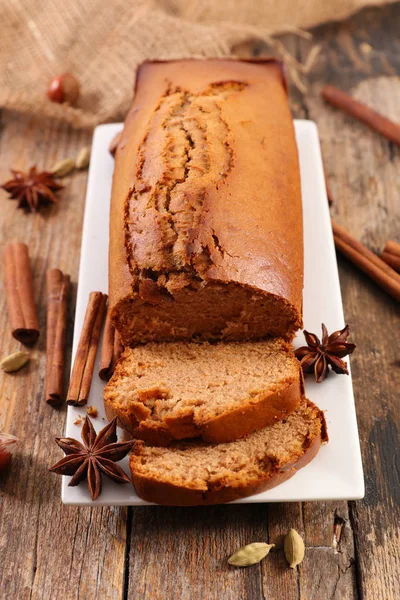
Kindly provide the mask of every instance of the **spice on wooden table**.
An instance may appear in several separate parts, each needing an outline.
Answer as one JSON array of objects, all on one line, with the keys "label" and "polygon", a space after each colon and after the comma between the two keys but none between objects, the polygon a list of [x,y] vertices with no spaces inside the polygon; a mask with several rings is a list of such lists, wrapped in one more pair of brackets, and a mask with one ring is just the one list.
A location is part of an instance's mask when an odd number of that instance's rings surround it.
[{"label": "spice on wooden table", "polygon": [[400,244],[396,242],[390,240],[386,242],[385,246],[381,255],[382,260],[388,264],[391,267],[398,272],[400,272]]},{"label": "spice on wooden table", "polygon": [[67,306],[70,283],[70,276],[62,273],[59,269],[51,269],[46,272],[47,295],[47,325],[46,348],[46,402],[51,405],[57,405],[61,403],[63,399],[63,377],[65,361],[65,345],[67,325]]},{"label": "spice on wooden table", "polygon": [[336,223],[332,222],[332,226],[336,248],[349,260],[356,266],[366,274],[383,289],[399,302],[400,300],[400,275],[380,258],[367,248],[364,244],[352,237],[349,233]]},{"label": "spice on wooden table", "polygon": [[18,371],[29,362],[29,354],[25,352],[21,351],[17,351],[3,358],[0,362],[0,366],[4,372],[9,373],[13,373]]},{"label": "spice on wooden table", "polygon": [[67,404],[71,405],[80,406],[86,404],[90,389],[98,345],[106,307],[107,295],[100,292],[92,292],[90,295],[80,338],[74,361],[67,398]]},{"label": "spice on wooden table", "polygon": [[108,311],[107,314],[103,336],[101,356],[99,368],[99,376],[102,380],[107,381],[110,379],[115,369],[116,364],[123,351],[123,348],[119,334],[115,329],[112,323]]},{"label": "spice on wooden table", "polygon": [[32,166],[27,173],[11,169],[13,175],[13,179],[9,180],[0,186],[9,193],[11,199],[16,199],[18,203],[17,207],[25,209],[33,213],[37,212],[42,205],[57,204],[58,200],[55,193],[63,188],[64,186],[56,182],[53,175],[49,172],[45,171],[41,172],[37,170],[36,166]]},{"label": "spice on wooden table", "polygon": [[18,242],[12,242],[5,245],[3,256],[5,287],[8,315],[13,337],[25,345],[31,345],[35,343],[39,337],[39,326],[36,306],[34,301],[33,280],[29,256],[28,248],[25,244]]},{"label": "spice on wooden table", "polygon": [[341,90],[330,85],[326,85],[320,92],[325,101],[334,106],[342,110],[347,114],[357,119],[368,126],[373,130],[379,133],[384,137],[395,144],[400,145],[400,125],[390,120],[366,105],[360,102]]},{"label": "spice on wooden table", "polygon": [[303,561],[305,553],[305,547],[304,542],[302,538],[295,529],[291,528],[288,532],[284,540],[284,550],[285,556],[289,564],[290,568],[295,569]]}]

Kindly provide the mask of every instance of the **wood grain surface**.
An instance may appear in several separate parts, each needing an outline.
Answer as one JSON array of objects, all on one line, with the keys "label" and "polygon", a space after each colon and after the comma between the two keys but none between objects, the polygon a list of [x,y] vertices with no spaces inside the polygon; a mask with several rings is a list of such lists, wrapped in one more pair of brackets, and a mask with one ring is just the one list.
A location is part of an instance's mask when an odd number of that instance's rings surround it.
[{"label": "wood grain surface", "polygon": [[[45,269],[57,267],[72,276],[72,298],[69,306],[68,355],[70,359],[86,180],[86,172],[67,177],[59,206],[34,216],[22,213],[1,191],[1,244],[14,239],[28,243],[34,272],[35,295],[39,308],[41,339],[31,352],[30,364],[14,375],[0,374],[0,430],[20,437],[20,450],[10,468],[0,476],[0,599],[24,599],[244,600],[398,600],[400,575],[400,481],[399,458],[400,322],[399,305],[340,256],[339,267],[345,314],[358,347],[351,360],[366,483],[366,496],[363,501],[229,506],[187,509],[154,507],[128,508],[67,508],[60,503],[60,478],[47,471],[61,456],[53,440],[64,431],[65,407],[56,410],[46,404],[44,394],[45,356]],[[313,42],[288,36],[281,39],[298,60],[304,60],[313,43],[322,43],[322,51],[308,79],[310,89],[304,97],[292,88],[291,102],[295,117],[314,119],[318,124],[327,174],[334,198],[332,216],[374,251],[380,251],[387,239],[400,240],[400,150],[352,119],[324,104],[318,93],[324,83],[333,83],[400,123],[400,57],[398,35],[400,5],[365,10],[345,24],[328,24],[315,30]],[[0,126],[0,182],[8,179],[8,168],[49,167],[58,159],[75,155],[81,147],[90,143],[90,136],[55,123],[44,122],[3,111]],[[247,569],[228,568],[227,557],[242,545],[255,541],[267,541],[277,546],[261,564]],[[306,552],[304,563],[296,571],[288,568],[282,552],[282,538],[290,527],[296,528],[305,538]],[[21,348],[9,333],[3,290],[1,286],[0,303],[1,356]],[[261,54],[269,51],[260,42],[238,49],[242,54]]]}]

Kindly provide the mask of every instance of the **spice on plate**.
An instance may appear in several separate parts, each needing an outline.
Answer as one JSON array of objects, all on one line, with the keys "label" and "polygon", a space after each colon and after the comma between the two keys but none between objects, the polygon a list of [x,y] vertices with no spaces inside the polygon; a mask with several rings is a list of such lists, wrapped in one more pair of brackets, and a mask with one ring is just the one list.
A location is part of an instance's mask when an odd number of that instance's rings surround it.
[{"label": "spice on plate", "polygon": [[67,325],[67,307],[70,284],[70,276],[62,273],[59,269],[49,269],[46,274],[47,298],[47,323],[46,346],[46,402],[51,405],[57,405],[61,403],[63,399],[63,379],[65,360],[65,345]]},{"label": "spice on plate", "polygon": [[81,433],[83,444],[72,438],[56,438],[56,442],[66,455],[49,470],[58,474],[73,476],[68,486],[76,486],[87,477],[88,486],[93,501],[101,494],[102,483],[102,473],[117,483],[127,483],[131,481],[122,469],[116,463],[126,456],[132,448],[134,441],[117,442],[116,423],[116,418],[105,426],[97,435],[89,418],[86,417]]},{"label": "spice on plate", "polygon": [[35,343],[39,337],[39,328],[38,319],[33,290],[33,281],[28,250],[28,248],[25,244],[17,242],[7,243],[4,249],[3,258],[6,297],[7,303],[8,315],[13,337],[25,345],[30,345]]},{"label": "spice on plate", "polygon": [[299,360],[304,373],[314,373],[316,382],[320,383],[329,375],[329,365],[337,374],[348,374],[347,363],[342,360],[342,358],[352,353],[357,346],[353,343],[346,342],[349,335],[349,326],[347,325],[341,330],[336,331],[329,336],[326,326],[322,323],[322,341],[316,335],[305,330],[303,332],[308,345],[299,348],[295,350],[295,355]]},{"label": "spice on plate", "polygon": [[71,405],[80,406],[86,404],[90,390],[95,360],[102,326],[106,309],[107,295],[100,292],[92,292],[90,295],[83,325],[79,342],[74,361],[67,397],[67,404]]},{"label": "spice on plate", "polygon": [[18,202],[17,208],[22,208],[34,213],[38,211],[42,205],[57,204],[59,199],[55,196],[55,192],[62,189],[64,186],[54,181],[53,175],[49,172],[45,171],[41,172],[37,170],[36,166],[32,166],[27,173],[12,169],[13,178],[4,183],[0,187],[7,191],[10,199],[16,199]]},{"label": "spice on plate", "polygon": [[107,313],[106,320],[104,329],[100,362],[99,369],[99,376],[102,380],[107,381],[110,379],[115,369],[116,364],[123,351],[123,348],[119,334],[115,329],[112,323],[108,311]]}]

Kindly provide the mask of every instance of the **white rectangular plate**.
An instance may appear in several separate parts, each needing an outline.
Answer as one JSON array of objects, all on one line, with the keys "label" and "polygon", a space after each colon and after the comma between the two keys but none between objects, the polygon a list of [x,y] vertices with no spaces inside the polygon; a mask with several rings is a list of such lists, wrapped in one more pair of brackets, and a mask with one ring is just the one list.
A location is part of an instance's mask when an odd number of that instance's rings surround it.
[{"label": "white rectangular plate", "polygon": [[[243,503],[303,501],[337,499],[358,499],[364,496],[364,484],[351,376],[332,375],[321,384],[316,384],[311,375],[306,378],[306,395],[325,411],[330,441],[310,464],[288,481],[269,491],[237,501]],[[304,223],[305,267],[304,298],[304,324],[306,329],[319,334],[323,321],[330,332],[342,328],[344,321],[339,280],[324,180],[317,128],[313,122],[297,120],[295,126],[300,162]],[[97,127],[94,134],[87,193],[83,232],[73,347],[73,357],[76,351],[89,294],[93,290],[108,292],[109,205],[114,162],[108,151],[109,142],[122,128],[122,124],[111,124]],[[65,504],[80,505],[148,505],[137,496],[132,484],[118,485],[104,477],[103,490],[98,500],[92,503],[87,487],[84,483],[76,487],[68,487],[69,477],[63,477],[62,500]],[[98,432],[106,423],[102,398],[104,384],[97,375],[98,356],[88,403],[97,407],[100,416],[92,421]],[[68,407],[66,435],[80,440],[81,425],[73,425],[79,415],[86,415],[86,408]],[[301,331],[294,342],[296,346],[305,345]],[[129,473],[127,457],[119,464]]]}]

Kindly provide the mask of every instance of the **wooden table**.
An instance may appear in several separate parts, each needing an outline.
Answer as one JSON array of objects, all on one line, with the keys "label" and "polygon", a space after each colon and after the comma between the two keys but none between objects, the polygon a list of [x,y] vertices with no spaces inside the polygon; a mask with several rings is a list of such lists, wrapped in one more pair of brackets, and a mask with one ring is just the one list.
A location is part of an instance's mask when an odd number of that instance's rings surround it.
[{"label": "wooden table", "polygon": [[[400,491],[398,445],[400,374],[400,328],[399,305],[339,256],[340,276],[346,317],[358,347],[351,361],[366,482],[366,496],[363,501],[227,506],[201,509],[147,508],[76,508],[63,506],[60,501],[60,478],[48,472],[48,467],[62,456],[52,439],[64,430],[65,407],[55,411],[44,403],[45,335],[33,350],[31,364],[16,375],[1,375],[0,428],[21,438],[20,453],[9,470],[0,477],[0,599],[79,599],[192,600],[287,599],[320,600],[331,599],[396,600],[400,597],[399,542]],[[325,45],[311,77],[309,94],[303,97],[294,91],[291,104],[296,117],[313,119],[318,123],[327,173],[336,202],[331,210],[336,220],[378,252],[387,238],[400,240],[400,150],[359,124],[323,103],[318,95],[322,83],[330,82],[350,92],[400,122],[399,35],[400,5],[379,10],[368,9],[344,24],[323,26],[315,31],[315,41]],[[66,188],[59,208],[39,215],[25,215],[1,193],[1,241],[20,240],[29,243],[42,331],[45,327],[45,270],[57,266],[77,280],[86,180],[86,173],[79,173],[66,180]],[[90,135],[4,111],[1,118],[0,181],[7,179],[9,166],[24,169],[34,163],[49,168],[55,160],[71,155],[90,142]],[[274,551],[261,564],[248,569],[230,569],[225,559],[240,546],[253,541],[270,541],[281,547],[283,534],[292,526],[303,535],[307,548],[304,562],[298,570],[288,569],[282,551]],[[19,348],[9,334],[4,297],[1,293],[0,329],[3,333],[1,351],[3,356]],[[291,37],[283,39],[290,50],[303,60],[309,49],[309,42]],[[69,316],[68,353],[70,357],[76,282]],[[265,51],[258,43],[251,52]]]}]

